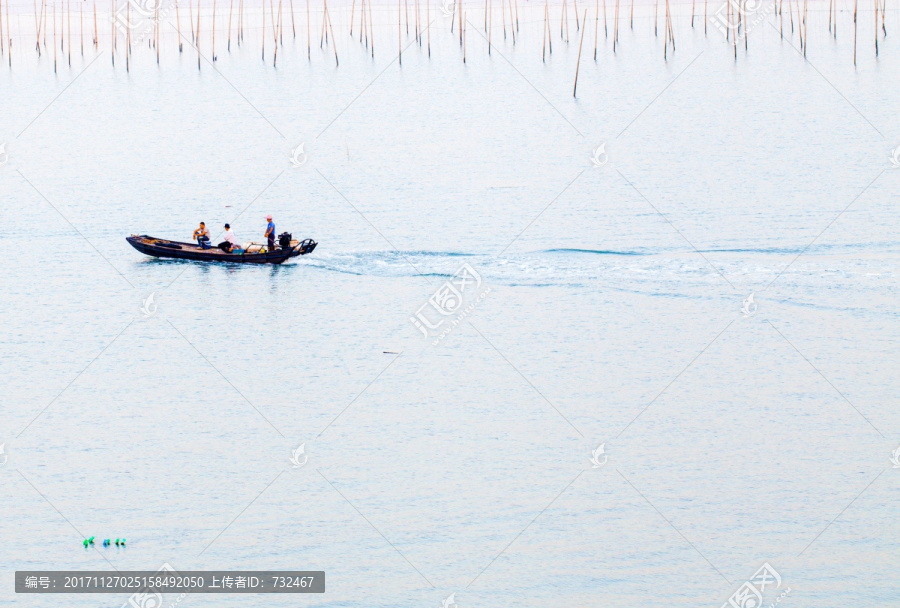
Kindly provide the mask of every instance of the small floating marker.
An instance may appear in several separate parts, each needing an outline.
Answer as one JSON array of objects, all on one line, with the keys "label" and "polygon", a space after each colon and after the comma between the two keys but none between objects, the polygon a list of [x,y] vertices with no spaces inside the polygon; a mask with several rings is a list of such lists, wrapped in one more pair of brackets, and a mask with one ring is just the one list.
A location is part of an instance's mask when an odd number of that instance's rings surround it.
[{"label": "small floating marker", "polygon": [[397,352],[391,351],[383,351],[383,354],[398,354]]},{"label": "small floating marker", "polygon": [[118,546],[120,546],[120,539],[117,538],[115,541],[115,545]]},{"label": "small floating marker", "polygon": [[104,539],[103,543],[102,544],[103,547],[106,547],[110,546],[110,539]]},{"label": "small floating marker", "polygon": [[124,538],[122,538],[121,545],[122,546],[124,547],[125,545],[126,539]]},{"label": "small floating marker", "polygon": [[94,536],[92,536],[88,539],[88,543],[91,545],[95,544],[94,543]]},{"label": "small floating marker", "polygon": [[88,548],[88,543],[89,545],[88,539],[84,539],[83,542],[83,544],[84,548]]}]

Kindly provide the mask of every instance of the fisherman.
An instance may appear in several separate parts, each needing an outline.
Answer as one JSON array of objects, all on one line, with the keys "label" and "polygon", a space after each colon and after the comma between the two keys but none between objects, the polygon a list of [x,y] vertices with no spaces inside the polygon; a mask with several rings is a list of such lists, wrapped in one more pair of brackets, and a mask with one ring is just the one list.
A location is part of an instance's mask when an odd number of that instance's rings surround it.
[{"label": "fisherman", "polygon": [[211,248],[210,241],[209,232],[205,226],[205,223],[201,221],[198,228],[193,232],[193,238],[197,241],[199,246],[203,249],[207,249]]},{"label": "fisherman", "polygon": [[275,250],[275,225],[272,220],[272,215],[267,215],[266,219],[268,222],[265,234],[268,242],[268,251],[271,252]]},{"label": "fisherman", "polygon": [[230,226],[227,222],[224,226],[225,230],[223,242],[219,243],[218,247],[227,253],[230,253],[234,249],[239,249],[240,246],[234,233]]}]

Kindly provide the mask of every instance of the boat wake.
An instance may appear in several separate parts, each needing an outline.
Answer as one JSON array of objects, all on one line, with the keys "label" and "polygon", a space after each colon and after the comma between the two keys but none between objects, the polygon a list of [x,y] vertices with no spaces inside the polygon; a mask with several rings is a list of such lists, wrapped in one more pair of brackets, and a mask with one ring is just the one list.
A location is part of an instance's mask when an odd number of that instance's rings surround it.
[{"label": "boat wake", "polygon": [[734,250],[658,252],[635,250],[602,250],[555,248],[499,257],[490,254],[444,251],[382,251],[324,252],[299,260],[299,264],[324,271],[363,276],[450,278],[466,263],[490,283],[497,285],[543,287],[552,286],[585,287],[597,288],[603,285],[671,284],[702,284],[723,283],[720,273],[737,286],[766,283],[785,271],[785,279],[807,282],[831,281],[836,277],[888,276],[893,275],[895,255],[859,255],[849,251],[844,255],[825,255],[791,250],[739,251]]}]

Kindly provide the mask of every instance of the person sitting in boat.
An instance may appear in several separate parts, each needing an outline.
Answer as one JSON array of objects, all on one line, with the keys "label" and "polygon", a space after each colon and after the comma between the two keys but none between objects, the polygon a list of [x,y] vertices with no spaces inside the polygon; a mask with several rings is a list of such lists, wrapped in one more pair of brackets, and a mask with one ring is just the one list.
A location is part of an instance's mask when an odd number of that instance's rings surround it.
[{"label": "person sitting in boat", "polygon": [[268,222],[265,234],[265,236],[267,239],[268,247],[267,251],[271,252],[275,250],[275,225],[272,220],[272,215],[267,215],[266,219]]},{"label": "person sitting in boat", "polygon": [[233,249],[240,249],[240,246],[234,233],[229,224],[225,223],[224,241],[217,246],[227,253],[231,253]]},{"label": "person sitting in boat", "polygon": [[204,222],[200,222],[199,227],[195,230],[193,234],[193,238],[197,241],[199,246],[203,249],[207,249],[211,248],[210,241],[209,232],[206,227]]}]

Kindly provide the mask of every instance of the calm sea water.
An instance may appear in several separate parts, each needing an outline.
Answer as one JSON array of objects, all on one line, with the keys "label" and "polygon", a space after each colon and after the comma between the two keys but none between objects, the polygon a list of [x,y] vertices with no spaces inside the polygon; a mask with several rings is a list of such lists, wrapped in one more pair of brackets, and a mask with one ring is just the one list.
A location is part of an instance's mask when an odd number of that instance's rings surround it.
[{"label": "calm sea water", "polygon": [[[166,606],[439,606],[451,596],[458,606],[720,606],[766,562],[782,577],[764,598],[781,606],[898,606],[899,472],[889,459],[900,441],[898,358],[898,179],[888,156],[900,144],[897,12],[887,11],[887,35],[874,59],[871,12],[860,17],[859,67],[852,68],[852,17],[843,6],[836,42],[828,37],[826,5],[811,6],[807,61],[778,33],[779,19],[766,13],[736,60],[719,33],[679,6],[674,21],[677,50],[663,61],[663,39],[653,36],[652,5],[639,6],[632,31],[623,6],[618,54],[601,26],[595,63],[592,18],[585,37],[577,99],[571,96],[579,41],[572,10],[569,45],[559,39],[559,4],[553,6],[553,55],[540,62],[543,6],[520,2],[520,38],[503,40],[500,7],[494,7],[491,56],[482,35],[483,5],[469,4],[465,65],[451,20],[431,5],[431,57],[413,42],[396,65],[396,7],[377,6],[374,59],[348,36],[349,5],[332,6],[340,63],[318,43],[320,11],[313,16],[311,61],[306,60],[305,4],[296,3],[297,40],[285,12],[285,40],[274,69],[270,36],[262,64],[258,21],[228,53],[220,5],[216,71],[187,44],[179,57],[172,27],[164,30],[160,67],[144,42],[126,73],[121,52],[113,69],[104,32],[98,59],[90,47],[54,76],[50,51],[36,58],[30,7],[13,2],[13,68],[0,67],[0,136],[8,155],[0,170],[0,373],[1,605],[121,606],[129,595],[15,595],[13,571],[27,569],[309,569],[326,571],[325,595],[165,596]],[[150,259],[129,248],[123,237],[135,233],[186,240],[201,219],[217,234],[230,221],[241,240],[261,240],[268,213],[282,230],[320,242],[316,252],[279,267],[207,265]],[[428,299],[451,309],[460,269],[469,274],[463,318],[441,315]],[[84,550],[81,540],[127,537],[127,549]],[[412,321],[418,313],[440,328],[426,338]],[[211,55],[209,30],[200,32],[204,56]]]}]

